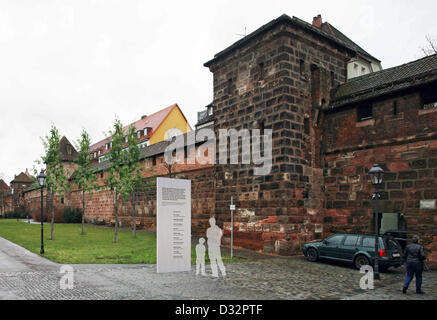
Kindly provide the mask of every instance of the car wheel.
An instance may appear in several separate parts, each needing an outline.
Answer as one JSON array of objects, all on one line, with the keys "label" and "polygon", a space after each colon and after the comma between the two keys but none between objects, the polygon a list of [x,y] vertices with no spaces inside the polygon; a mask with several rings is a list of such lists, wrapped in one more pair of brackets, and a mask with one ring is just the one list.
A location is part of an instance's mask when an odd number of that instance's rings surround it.
[{"label": "car wheel", "polygon": [[307,251],[307,260],[311,262],[316,262],[318,259],[318,254],[316,250],[317,249],[311,248],[310,247]]},{"label": "car wheel", "polygon": [[366,256],[362,255],[360,255],[356,257],[354,261],[354,264],[357,269],[360,270],[361,268],[362,267],[366,265],[370,265],[370,261],[369,260]]}]

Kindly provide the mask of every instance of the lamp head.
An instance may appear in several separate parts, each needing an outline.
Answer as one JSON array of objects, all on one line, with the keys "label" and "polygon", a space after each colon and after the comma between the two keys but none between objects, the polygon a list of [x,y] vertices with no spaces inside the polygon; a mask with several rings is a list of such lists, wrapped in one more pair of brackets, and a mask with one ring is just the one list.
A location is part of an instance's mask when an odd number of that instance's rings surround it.
[{"label": "lamp head", "polygon": [[372,182],[373,185],[378,186],[376,185],[381,185],[383,181],[383,177],[384,171],[378,164],[374,164],[374,166],[368,172],[371,178]]},{"label": "lamp head", "polygon": [[40,174],[37,176],[37,180],[38,184],[40,187],[44,187],[46,178],[46,176],[42,170],[41,170]]}]

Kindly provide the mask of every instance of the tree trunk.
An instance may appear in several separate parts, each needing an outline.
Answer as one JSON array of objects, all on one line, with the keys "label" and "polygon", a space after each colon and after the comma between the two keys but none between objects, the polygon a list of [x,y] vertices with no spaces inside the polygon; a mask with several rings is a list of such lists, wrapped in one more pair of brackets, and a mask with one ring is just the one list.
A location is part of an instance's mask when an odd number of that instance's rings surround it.
[{"label": "tree trunk", "polygon": [[132,215],[133,231],[133,238],[136,238],[136,227],[135,210],[135,201],[136,195],[135,190],[132,194]]},{"label": "tree trunk", "polygon": [[117,243],[118,241],[118,223],[119,225],[118,218],[118,194],[116,191],[115,194],[115,227],[114,232],[115,230],[114,238],[114,242]]},{"label": "tree trunk", "polygon": [[51,193],[51,224],[51,239],[49,240],[54,240],[54,216],[55,212],[54,207],[54,193]]},{"label": "tree trunk", "polygon": [[80,234],[84,235],[85,234],[84,227],[84,222],[85,218],[84,220],[85,212],[85,192],[86,191],[82,190],[82,233]]}]

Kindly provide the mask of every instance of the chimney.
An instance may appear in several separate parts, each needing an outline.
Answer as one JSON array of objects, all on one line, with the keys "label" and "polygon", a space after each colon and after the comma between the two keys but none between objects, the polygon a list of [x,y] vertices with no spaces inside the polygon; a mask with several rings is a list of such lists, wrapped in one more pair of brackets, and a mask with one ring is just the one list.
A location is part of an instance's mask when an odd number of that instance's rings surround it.
[{"label": "chimney", "polygon": [[148,117],[146,116],[148,115],[143,115],[141,118],[142,120]]},{"label": "chimney", "polygon": [[319,13],[319,15],[313,18],[313,20],[312,25],[316,27],[321,28],[322,22],[322,17]]}]

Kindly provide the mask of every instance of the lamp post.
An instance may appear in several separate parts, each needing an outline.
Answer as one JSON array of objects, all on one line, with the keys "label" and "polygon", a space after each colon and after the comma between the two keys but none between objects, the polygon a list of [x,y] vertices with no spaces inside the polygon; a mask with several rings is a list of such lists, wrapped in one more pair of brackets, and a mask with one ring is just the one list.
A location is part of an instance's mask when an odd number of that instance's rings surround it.
[{"label": "lamp post", "polygon": [[379,268],[379,210],[378,201],[380,196],[378,188],[383,182],[383,177],[384,171],[378,164],[374,164],[374,166],[368,172],[371,177],[372,184],[374,185],[375,189],[372,199],[376,200],[375,205],[375,212],[374,216],[375,220],[375,244],[374,279],[379,280],[380,279]]},{"label": "lamp post", "polygon": [[41,188],[41,248],[40,253],[43,254],[44,254],[44,249],[43,230],[43,221],[44,217],[43,212],[43,190],[46,178],[46,176],[42,170],[41,170],[40,174],[37,176],[37,180],[38,184]]}]

